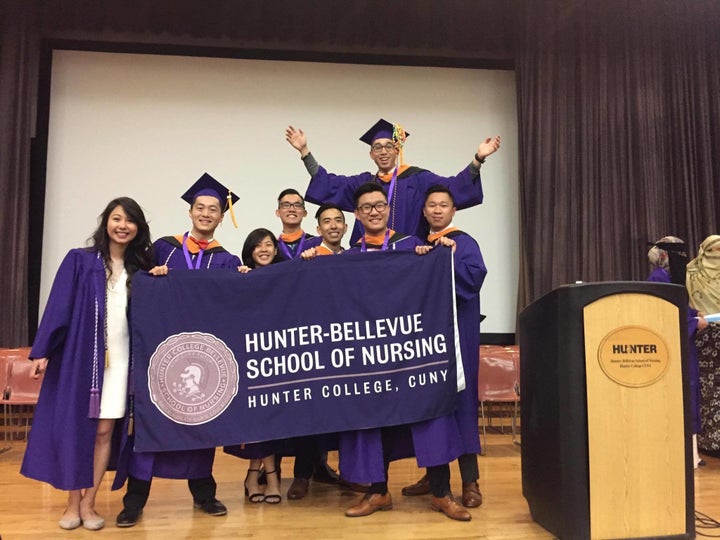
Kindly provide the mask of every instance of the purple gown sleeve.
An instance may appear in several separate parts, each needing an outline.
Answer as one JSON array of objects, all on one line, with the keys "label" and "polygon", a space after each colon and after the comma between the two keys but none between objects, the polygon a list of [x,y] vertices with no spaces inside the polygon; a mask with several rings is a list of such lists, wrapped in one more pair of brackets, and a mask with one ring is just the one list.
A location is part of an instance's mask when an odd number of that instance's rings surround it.
[{"label": "purple gown sleeve", "polygon": [[71,321],[74,298],[74,293],[77,289],[77,280],[79,273],[80,258],[77,250],[71,250],[64,258],[56,274],[46,306],[29,356],[31,359],[52,357],[57,360],[61,360],[61,353]]},{"label": "purple gown sleeve", "polygon": [[353,211],[355,206],[353,196],[356,189],[362,184],[373,180],[373,175],[367,172],[352,176],[343,176],[330,173],[320,165],[317,173],[312,177],[310,183],[306,192],[305,199],[310,202],[318,205],[327,203],[337,205],[346,211]]},{"label": "purple gown sleeve", "polygon": [[480,290],[485,278],[487,271],[478,245],[472,237],[465,234],[452,237],[456,242],[456,250],[454,256],[454,264],[456,295],[465,300],[469,300],[476,297]]}]

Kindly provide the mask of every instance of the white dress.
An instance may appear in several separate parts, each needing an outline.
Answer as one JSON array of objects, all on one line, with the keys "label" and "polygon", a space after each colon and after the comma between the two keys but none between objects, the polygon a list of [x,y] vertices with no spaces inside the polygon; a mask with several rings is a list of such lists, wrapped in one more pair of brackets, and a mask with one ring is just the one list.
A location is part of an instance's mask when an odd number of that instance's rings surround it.
[{"label": "white dress", "polygon": [[107,311],[106,315],[107,327],[107,342],[108,364],[104,371],[104,376],[100,407],[100,418],[107,419],[123,418],[126,409],[129,360],[129,331],[126,311],[127,307],[128,292],[126,286],[127,274],[124,269],[114,283],[107,279]]}]

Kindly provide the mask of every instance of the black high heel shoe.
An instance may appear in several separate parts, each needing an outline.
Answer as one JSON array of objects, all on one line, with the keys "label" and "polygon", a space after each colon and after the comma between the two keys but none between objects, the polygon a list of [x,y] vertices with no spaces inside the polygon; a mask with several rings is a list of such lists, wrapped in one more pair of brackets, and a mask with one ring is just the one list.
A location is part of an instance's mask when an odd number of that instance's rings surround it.
[{"label": "black high heel shoe", "polygon": [[[279,504],[282,500],[282,496],[279,494],[265,494],[263,502],[270,504]],[[274,469],[273,471],[266,471],[266,475],[269,479],[270,475],[276,474],[276,472]],[[278,479],[278,486],[279,484],[279,477]]]},{"label": "black high heel shoe", "polygon": [[259,469],[248,469],[244,483],[245,491],[245,495],[251,503],[261,503],[265,501],[265,495],[259,492],[250,494],[247,483],[249,476],[251,472],[258,472],[259,474]]}]

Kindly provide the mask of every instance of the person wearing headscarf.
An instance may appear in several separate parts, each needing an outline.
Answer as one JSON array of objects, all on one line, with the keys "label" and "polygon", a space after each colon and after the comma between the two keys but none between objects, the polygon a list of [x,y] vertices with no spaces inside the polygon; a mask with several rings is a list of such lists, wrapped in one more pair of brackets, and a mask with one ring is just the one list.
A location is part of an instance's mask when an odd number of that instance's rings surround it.
[{"label": "person wearing headscarf", "polygon": [[[674,236],[665,236],[653,244],[648,253],[648,259],[653,268],[648,280],[652,282],[669,283],[685,285],[686,281],[687,253],[684,241]],[[704,463],[700,458],[698,452],[697,435],[701,429],[700,402],[700,379],[698,363],[698,352],[695,344],[695,340],[698,330],[706,327],[707,323],[699,312],[692,307],[688,307],[687,319],[688,327],[690,378],[690,396],[693,425],[693,443],[694,467]]]},{"label": "person wearing headscarf", "polygon": [[[720,324],[710,322],[704,329],[698,332],[695,342],[697,347],[700,382],[700,402],[701,430],[698,435],[698,446],[705,454],[720,455],[720,384],[715,383],[715,375],[720,366],[720,360],[717,356],[717,351],[720,346]],[[720,313],[720,235],[710,235],[700,245],[697,257],[688,264],[686,281],[691,306],[705,315]]]},{"label": "person wearing headscarf", "polygon": [[687,267],[687,286],[690,297],[690,303],[692,307],[705,314],[712,314],[720,312],[720,235],[710,235],[701,243],[697,257],[690,262]]}]

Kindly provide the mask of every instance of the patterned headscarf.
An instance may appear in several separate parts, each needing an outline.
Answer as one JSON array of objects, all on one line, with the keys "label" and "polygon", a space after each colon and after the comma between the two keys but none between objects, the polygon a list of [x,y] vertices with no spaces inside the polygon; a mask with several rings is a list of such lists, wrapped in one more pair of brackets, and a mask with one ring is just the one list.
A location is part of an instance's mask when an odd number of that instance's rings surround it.
[{"label": "patterned headscarf", "polygon": [[720,312],[720,235],[710,235],[701,243],[697,257],[690,262],[687,267],[687,287],[690,298],[690,306],[705,314],[711,314]]}]

